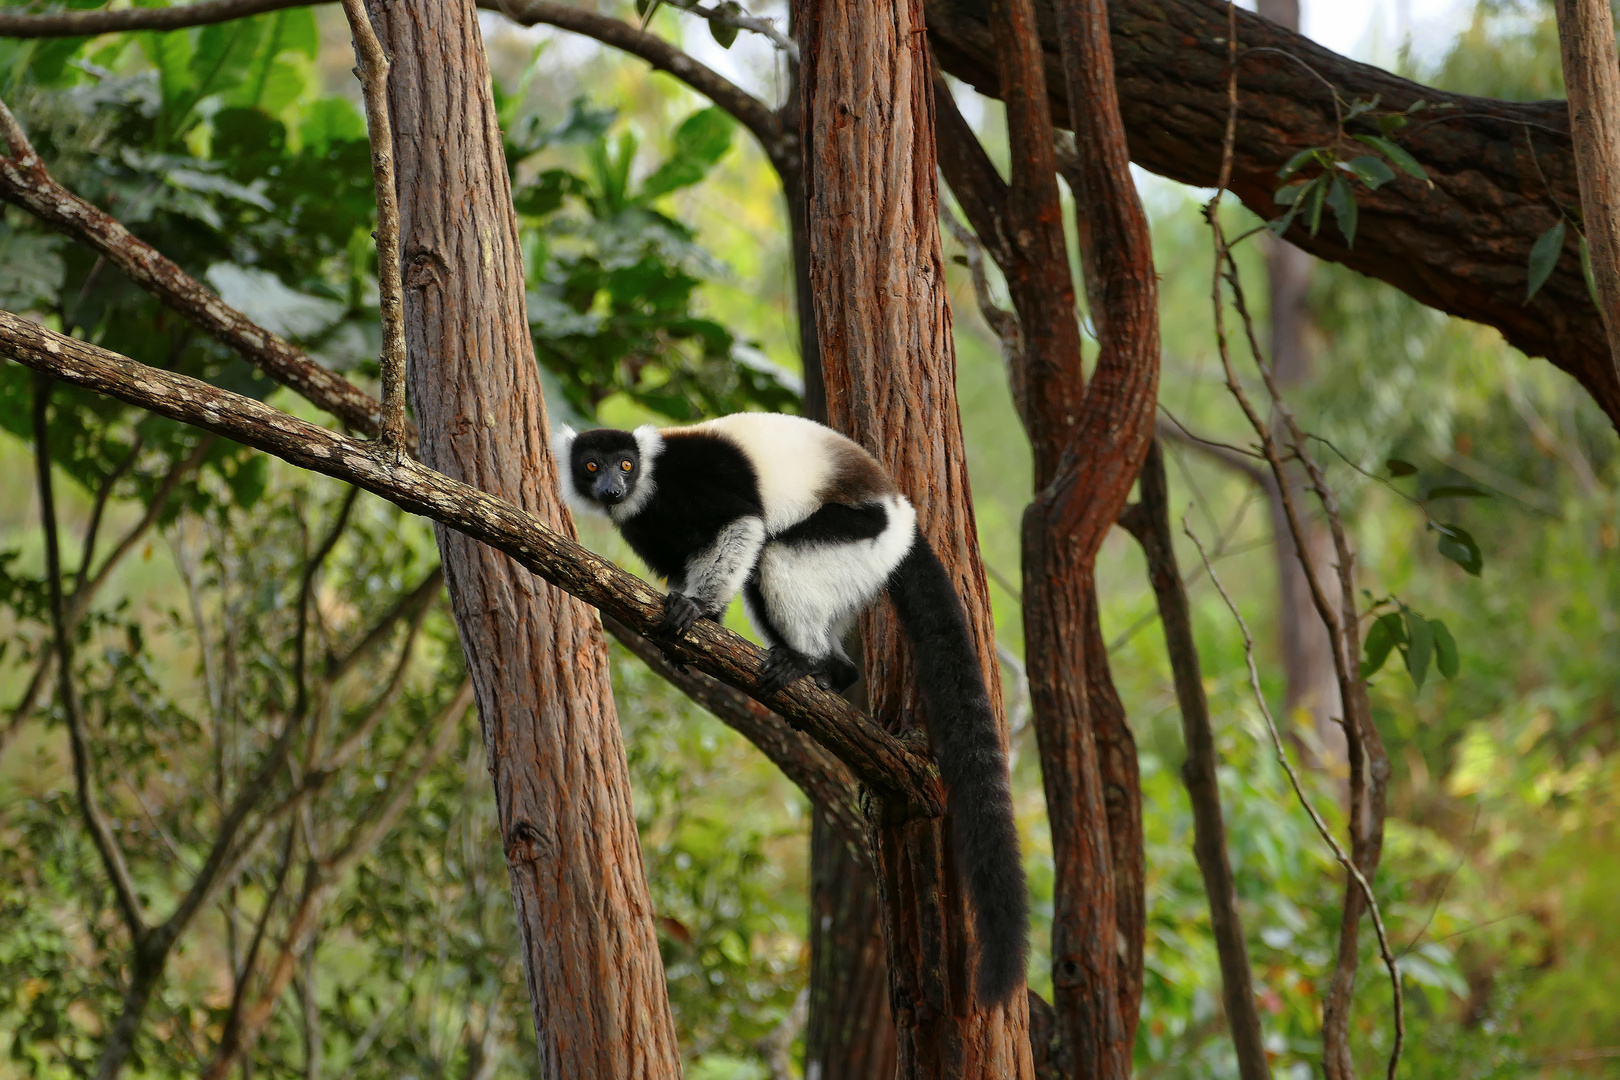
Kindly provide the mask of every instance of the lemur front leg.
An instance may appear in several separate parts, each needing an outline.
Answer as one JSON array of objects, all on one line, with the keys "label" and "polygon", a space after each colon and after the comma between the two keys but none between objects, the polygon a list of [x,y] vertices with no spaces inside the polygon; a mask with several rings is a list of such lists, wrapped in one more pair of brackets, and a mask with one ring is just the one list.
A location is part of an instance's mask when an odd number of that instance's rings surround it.
[{"label": "lemur front leg", "polygon": [[727,607],[754,569],[765,539],[764,522],[755,515],[736,519],[721,529],[711,542],[688,560],[681,582],[667,596],[659,632],[674,637],[682,636],[702,617],[719,621]]}]

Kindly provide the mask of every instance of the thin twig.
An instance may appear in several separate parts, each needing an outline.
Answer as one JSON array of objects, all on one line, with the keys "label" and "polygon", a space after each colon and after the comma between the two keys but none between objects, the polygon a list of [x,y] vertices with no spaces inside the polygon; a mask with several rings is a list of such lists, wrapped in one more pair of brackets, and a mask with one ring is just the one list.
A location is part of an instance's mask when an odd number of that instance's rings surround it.
[{"label": "thin twig", "polygon": [[388,103],[388,84],[391,65],[372,25],[363,0],[341,0],[350,27],[357,59],[356,75],[363,89],[377,209],[376,245],[382,342],[379,358],[383,413],[378,439],[383,450],[399,457],[405,453],[405,385],[407,360],[404,327],[403,292],[400,253],[400,220],[393,151],[393,135]]},{"label": "thin twig", "polygon": [[1404,1036],[1402,993],[1398,964],[1392,953],[1379,906],[1370,884],[1333,835],[1332,831],[1304,791],[1298,774],[1290,760],[1284,743],[1265,698],[1256,664],[1254,640],[1239,609],[1219,578],[1199,539],[1183,516],[1183,530],[1197,548],[1210,578],[1238,624],[1244,639],[1246,661],[1251,690],[1266,724],[1278,761],[1284,769],[1298,800],[1310,817],[1319,834],[1332,850],[1335,857],[1357,884],[1367,903],[1378,938],[1381,953],[1390,972],[1397,1026],[1396,1040],[1387,1075],[1393,1080]]},{"label": "thin twig", "polygon": [[110,880],[119,910],[134,945],[140,945],[146,934],[147,926],[137,891],[122,850],[97,800],[89,747],[74,681],[72,632],[62,591],[58,526],[53,491],[51,456],[48,441],[48,412],[52,378],[42,374],[35,377],[33,415],[38,491],[45,544],[47,590],[56,651],[60,701],[69,731],[77,798],[84,821]]}]

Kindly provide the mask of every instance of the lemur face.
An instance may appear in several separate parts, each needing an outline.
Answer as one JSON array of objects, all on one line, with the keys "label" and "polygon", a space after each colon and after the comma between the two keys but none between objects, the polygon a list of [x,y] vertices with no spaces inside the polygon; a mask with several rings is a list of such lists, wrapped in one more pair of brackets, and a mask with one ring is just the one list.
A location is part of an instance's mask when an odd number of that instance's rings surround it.
[{"label": "lemur face", "polygon": [[575,491],[605,507],[614,507],[626,501],[633,493],[639,480],[642,464],[636,440],[630,432],[612,429],[600,429],[579,434],[572,441],[569,465]]}]

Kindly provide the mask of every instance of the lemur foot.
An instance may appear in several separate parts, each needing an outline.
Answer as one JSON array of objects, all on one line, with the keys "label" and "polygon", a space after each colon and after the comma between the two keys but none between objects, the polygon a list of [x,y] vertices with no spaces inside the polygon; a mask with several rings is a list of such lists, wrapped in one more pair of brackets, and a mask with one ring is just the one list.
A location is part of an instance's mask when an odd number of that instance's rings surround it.
[{"label": "lemur foot", "polygon": [[666,596],[663,616],[658,628],[659,634],[674,637],[683,636],[704,614],[697,604],[689,597],[681,593],[672,591]]},{"label": "lemur foot", "polygon": [[813,667],[808,658],[788,648],[779,646],[770,650],[761,669],[758,688],[759,697],[770,697],[796,680],[812,673]]},{"label": "lemur foot", "polygon": [[860,673],[854,664],[839,656],[832,656],[825,661],[815,675],[815,680],[820,687],[834,693],[842,693],[859,679]]}]

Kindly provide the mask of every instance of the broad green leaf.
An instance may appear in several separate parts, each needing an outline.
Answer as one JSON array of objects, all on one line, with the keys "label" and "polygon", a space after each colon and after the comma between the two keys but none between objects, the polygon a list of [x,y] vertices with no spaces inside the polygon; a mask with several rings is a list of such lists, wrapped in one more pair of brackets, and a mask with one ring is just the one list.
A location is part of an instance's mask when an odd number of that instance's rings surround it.
[{"label": "broad green leaf", "polygon": [[1382,668],[1392,650],[1398,642],[1398,635],[1402,633],[1399,614],[1389,613],[1374,621],[1364,641],[1364,658],[1360,666],[1361,677],[1366,680]]},{"label": "broad green leaf", "polygon": [[709,28],[712,38],[724,49],[730,49],[738,35],[738,30],[735,26],[714,21],[709,21]]},{"label": "broad green leaf", "polygon": [[1280,206],[1292,206],[1296,204],[1299,195],[1308,185],[1304,183],[1293,183],[1278,188],[1273,194],[1274,202]]},{"label": "broad green leaf", "polygon": [[1429,620],[1429,627],[1433,634],[1436,666],[1442,675],[1448,679],[1455,678],[1460,669],[1460,661],[1456,643],[1450,631],[1441,620]]},{"label": "broad green leaf", "polygon": [[1334,214],[1336,221],[1348,247],[1353,248],[1358,218],[1358,209],[1352,188],[1342,175],[1335,174],[1332,178],[1327,197],[1327,202]]},{"label": "broad green leaf", "polygon": [[245,83],[252,61],[271,18],[267,17],[233,21],[204,27],[198,36],[197,51],[191,58],[190,71],[193,83],[189,100],[191,108],[204,97],[231,91]]},{"label": "broad green leaf", "polygon": [[72,81],[72,74],[68,72],[68,62],[78,55],[84,45],[92,39],[84,37],[43,39],[36,42],[28,65],[34,81],[44,86],[51,86]]},{"label": "broad green leaf", "polygon": [[1403,477],[1416,474],[1418,470],[1416,466],[1402,459],[1392,458],[1387,460],[1386,465],[1392,477]]},{"label": "broad green leaf", "polygon": [[1307,216],[1307,221],[1310,234],[1314,237],[1319,233],[1323,208],[1330,180],[1328,174],[1324,173],[1313,183],[1311,191],[1307,197],[1304,212]]},{"label": "broad green leaf", "polygon": [[698,183],[730,148],[735,122],[717,106],[698,111],[687,118],[674,133],[672,150],[669,158],[650,175],[642,186],[638,200],[644,202]]},{"label": "broad green leaf", "polygon": [[1482,554],[1476,541],[1465,529],[1452,525],[1440,525],[1435,525],[1441,536],[1436,547],[1440,554],[1455,562],[1467,572],[1475,577],[1480,575],[1483,563]]},{"label": "broad green leaf", "polygon": [[1582,232],[1579,236],[1579,248],[1582,271],[1589,295],[1594,305],[1601,310],[1602,305],[1598,295],[1593,271],[1589,243]]},{"label": "broad green leaf", "polygon": [[191,39],[187,33],[167,33],[143,32],[136,35],[141,49],[159,72],[159,83],[164,114],[172,114],[191,84],[190,66],[193,54]]},{"label": "broad green leaf", "polygon": [[[1416,178],[1432,184],[1425,170],[1405,148],[1385,137],[1366,135],[1356,135],[1357,140],[1378,150],[1399,168]],[[1405,122],[1403,117],[1395,116],[1384,119],[1398,120],[1403,126]]]},{"label": "broad green leaf", "polygon": [[1338,164],[1341,169],[1354,175],[1368,187],[1375,190],[1394,178],[1394,172],[1381,160],[1371,155],[1361,155]]},{"label": "broad green leaf", "polygon": [[1561,218],[1536,240],[1530,252],[1528,262],[1528,288],[1525,303],[1535,296],[1551,274],[1561,253],[1565,236],[1565,223]]},{"label": "broad green leaf", "polygon": [[1317,146],[1300,151],[1294,155],[1279,169],[1277,176],[1281,179],[1288,179],[1311,161],[1319,159],[1323,149]]},{"label": "broad green leaf", "polygon": [[342,98],[327,96],[318,99],[309,107],[300,130],[300,137],[305,153],[323,154],[332,143],[364,140],[367,134],[364,118],[350,102]]},{"label": "broad green leaf", "polygon": [[240,85],[229,96],[230,103],[259,108],[273,114],[278,113],[304,90],[303,70],[282,59],[285,53],[304,53],[312,58],[318,50],[318,35],[309,8],[294,8],[267,17],[262,40],[242,77]]},{"label": "broad green leaf", "polygon": [[1426,498],[1430,499],[1443,498],[1491,498],[1490,493],[1470,485],[1438,485],[1428,491]]},{"label": "broad green leaf", "polygon": [[1405,655],[1407,668],[1417,689],[1421,690],[1426,678],[1434,647],[1433,635],[1428,622],[1423,616],[1403,606],[1402,611],[1404,615],[1409,639]]},{"label": "broad green leaf", "polygon": [[1387,136],[1405,126],[1408,122],[1405,116],[1401,114],[1390,114],[1378,118],[1377,123],[1381,131]]}]

